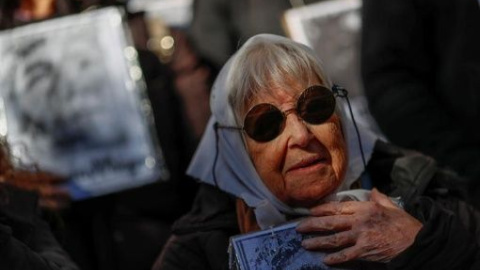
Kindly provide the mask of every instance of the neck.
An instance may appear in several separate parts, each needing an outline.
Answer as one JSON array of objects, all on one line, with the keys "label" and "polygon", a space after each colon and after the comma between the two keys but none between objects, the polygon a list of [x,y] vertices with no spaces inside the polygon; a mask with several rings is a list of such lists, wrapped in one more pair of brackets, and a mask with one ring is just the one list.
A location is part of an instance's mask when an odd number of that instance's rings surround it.
[{"label": "neck", "polygon": [[236,204],[237,221],[239,226],[240,231],[242,234],[247,233],[248,233],[260,230],[260,228],[257,223],[256,220],[255,215],[253,210],[247,206],[245,202],[241,199],[237,199]]}]

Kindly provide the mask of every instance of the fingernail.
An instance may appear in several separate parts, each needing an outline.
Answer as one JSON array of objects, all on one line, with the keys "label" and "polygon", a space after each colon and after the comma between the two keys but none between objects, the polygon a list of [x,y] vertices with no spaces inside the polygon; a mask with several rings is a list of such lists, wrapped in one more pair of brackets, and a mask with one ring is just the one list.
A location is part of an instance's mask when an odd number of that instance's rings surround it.
[{"label": "fingernail", "polygon": [[299,223],[296,227],[296,231],[301,232],[304,228],[303,223]]}]

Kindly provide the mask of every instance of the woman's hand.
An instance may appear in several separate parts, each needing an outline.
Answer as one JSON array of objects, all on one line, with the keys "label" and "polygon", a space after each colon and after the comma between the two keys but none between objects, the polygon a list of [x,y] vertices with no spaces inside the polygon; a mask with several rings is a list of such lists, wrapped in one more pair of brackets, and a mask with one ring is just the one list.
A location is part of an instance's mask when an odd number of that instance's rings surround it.
[{"label": "woman's hand", "polygon": [[20,188],[32,191],[37,192],[39,196],[39,203],[40,207],[55,211],[62,210],[68,207],[71,202],[71,198],[70,194],[66,188],[62,186],[65,182],[66,179],[56,175],[46,172],[15,171],[15,178],[8,181],[11,184]]},{"label": "woman's hand", "polygon": [[337,249],[337,251],[327,255],[323,261],[327,264],[335,264],[357,259],[381,262],[388,262],[410,246],[423,225],[416,219],[395,204],[385,195],[374,189],[371,194],[370,201],[364,202],[353,201],[345,202],[333,202],[324,204],[311,209],[312,216],[302,221],[297,227],[297,231],[304,234],[313,234],[317,232],[336,232],[328,235],[318,236],[303,240],[302,245],[307,250],[318,250]]}]

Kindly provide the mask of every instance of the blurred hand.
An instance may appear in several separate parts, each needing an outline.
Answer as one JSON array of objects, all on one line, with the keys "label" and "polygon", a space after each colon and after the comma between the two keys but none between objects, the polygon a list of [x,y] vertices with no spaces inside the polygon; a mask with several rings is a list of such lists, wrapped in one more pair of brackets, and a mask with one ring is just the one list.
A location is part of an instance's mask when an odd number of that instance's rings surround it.
[{"label": "blurred hand", "polygon": [[416,219],[395,204],[385,195],[374,189],[371,194],[370,201],[364,202],[353,201],[345,202],[331,202],[310,209],[312,216],[302,221],[297,227],[298,232],[308,234],[319,232],[336,232],[331,234],[309,238],[302,241],[302,246],[309,250],[326,250],[335,248],[336,251],[327,255],[323,261],[327,264],[335,264],[358,259],[381,262],[388,262],[410,246],[423,225]]},{"label": "blurred hand", "polygon": [[61,186],[65,182],[65,178],[60,177],[46,172],[39,172],[17,171],[16,170],[14,180],[7,181],[8,183],[20,188],[36,192],[39,194],[39,203],[40,207],[55,211],[65,209],[70,205],[71,197],[67,189]]},{"label": "blurred hand", "polygon": [[170,65],[173,71],[177,74],[188,73],[199,65],[199,60],[195,52],[190,44],[187,39],[186,34],[181,31],[172,31],[172,35],[175,41],[175,49],[171,64]]}]

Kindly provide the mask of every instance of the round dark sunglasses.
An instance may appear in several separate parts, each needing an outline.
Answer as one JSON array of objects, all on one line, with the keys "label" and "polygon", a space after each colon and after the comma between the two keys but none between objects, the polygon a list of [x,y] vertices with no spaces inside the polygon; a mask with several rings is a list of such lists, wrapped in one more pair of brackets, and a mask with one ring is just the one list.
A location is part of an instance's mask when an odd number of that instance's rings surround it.
[{"label": "round dark sunglasses", "polygon": [[250,138],[258,142],[267,142],[273,140],[284,131],[287,115],[295,111],[301,119],[307,123],[316,125],[323,123],[329,119],[334,112],[336,103],[334,95],[331,90],[323,86],[315,85],[307,88],[301,93],[297,101],[296,108],[291,109],[286,111],[282,111],[272,104],[266,103],[258,104],[249,110],[245,117],[243,128],[235,128],[244,130]]}]

